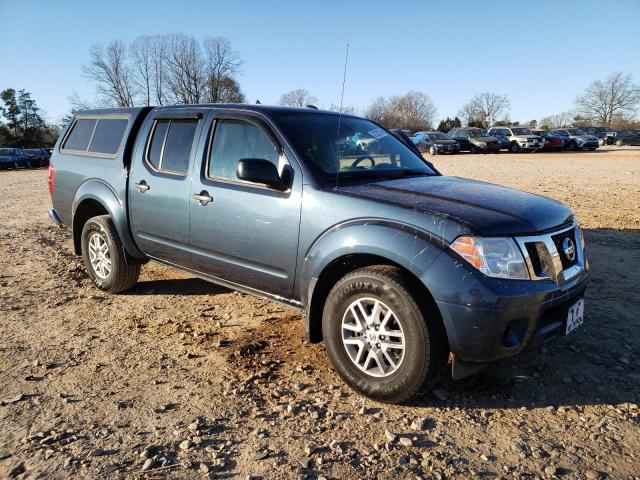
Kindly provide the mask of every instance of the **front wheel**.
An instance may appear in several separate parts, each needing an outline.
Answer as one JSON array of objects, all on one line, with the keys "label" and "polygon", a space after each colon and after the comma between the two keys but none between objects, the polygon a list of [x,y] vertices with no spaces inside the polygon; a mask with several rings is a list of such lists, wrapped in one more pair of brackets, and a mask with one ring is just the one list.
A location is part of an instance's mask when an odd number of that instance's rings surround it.
[{"label": "front wheel", "polygon": [[81,242],[82,255],[86,269],[95,285],[100,289],[110,293],[117,293],[130,289],[137,281],[140,270],[140,265],[132,265],[127,263],[123,247],[113,223],[109,214],[90,218],[85,224],[82,231]]},{"label": "front wheel", "polygon": [[422,302],[424,295],[416,291],[399,269],[389,266],[379,265],[360,269],[346,275],[332,289],[325,304],[322,323],[323,334],[328,355],[338,373],[349,386],[359,393],[377,401],[392,403],[401,403],[428,389],[440,373],[448,358],[448,345],[439,313]]},{"label": "front wheel", "polygon": [[519,153],[521,150],[520,146],[515,142],[514,141],[511,145],[510,150],[513,153]]},{"label": "front wheel", "polygon": [[437,153],[436,147],[435,146],[431,146],[429,149],[430,156],[431,155],[436,155]]}]

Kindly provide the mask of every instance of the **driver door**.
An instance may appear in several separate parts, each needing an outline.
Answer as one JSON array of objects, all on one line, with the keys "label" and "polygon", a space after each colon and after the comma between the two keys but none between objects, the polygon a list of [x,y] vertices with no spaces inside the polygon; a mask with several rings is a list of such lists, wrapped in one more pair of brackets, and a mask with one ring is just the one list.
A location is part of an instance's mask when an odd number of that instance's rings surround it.
[{"label": "driver door", "polygon": [[[192,261],[195,269],[208,275],[256,290],[288,298],[292,296],[298,246],[302,189],[302,176],[296,165],[289,163],[275,134],[263,120],[250,114],[220,112],[213,115],[208,121],[210,131],[205,155],[202,161],[199,174],[194,176],[190,206],[190,237]],[[236,174],[238,161],[247,158],[259,158],[274,162],[281,174],[287,164],[293,171],[292,187],[282,192],[263,185],[239,180]],[[205,202],[200,199],[208,197],[212,200]]]}]

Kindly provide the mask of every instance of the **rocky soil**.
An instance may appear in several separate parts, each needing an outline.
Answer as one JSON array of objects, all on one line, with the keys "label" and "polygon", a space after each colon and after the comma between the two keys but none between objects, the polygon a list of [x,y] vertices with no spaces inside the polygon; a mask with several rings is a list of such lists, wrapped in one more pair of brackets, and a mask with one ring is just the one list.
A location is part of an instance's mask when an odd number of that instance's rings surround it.
[{"label": "rocky soil", "polygon": [[97,291],[88,280],[80,260],[73,255],[69,232],[52,226],[45,213],[50,204],[45,171],[0,171],[0,478],[325,478],[343,479],[450,478],[561,479],[640,478],[640,287],[640,148],[604,148],[592,153],[469,155],[431,157],[445,174],[465,176],[512,186],[561,200],[573,209],[585,230],[593,276],[587,292],[585,327],[514,360],[491,366],[470,380],[454,383],[444,374],[436,389],[404,407],[377,404],[352,393],[333,372],[322,347],[304,341],[302,316],[298,311],[205,283],[155,263],[144,266],[140,283],[129,293],[113,296]]}]

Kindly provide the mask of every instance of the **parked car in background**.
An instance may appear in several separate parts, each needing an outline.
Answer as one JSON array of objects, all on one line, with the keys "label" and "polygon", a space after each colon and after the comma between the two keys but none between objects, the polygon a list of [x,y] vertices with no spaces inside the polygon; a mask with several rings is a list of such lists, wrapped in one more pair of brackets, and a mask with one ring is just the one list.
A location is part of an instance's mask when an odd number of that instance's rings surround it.
[{"label": "parked car in background", "polygon": [[559,136],[553,134],[547,130],[532,130],[533,133],[543,138],[543,144],[542,151],[558,150],[562,150],[565,148],[565,144],[563,138]]},{"label": "parked car in background", "polygon": [[599,147],[599,141],[598,137],[589,134],[578,128],[565,128],[563,129],[557,129],[550,132],[554,135],[562,137],[565,143],[565,149],[574,151],[582,149],[595,150]]},{"label": "parked car in background", "polygon": [[509,151],[516,153],[522,151],[535,151],[543,147],[542,137],[534,134],[529,128],[512,126],[514,127],[494,127],[488,130],[489,136],[498,133],[507,136],[510,142]]},{"label": "parked car in background", "polygon": [[501,149],[509,150],[511,145],[511,141],[510,141],[508,136],[501,132],[498,132],[494,131],[490,134],[499,140],[500,144],[500,149],[503,150]]},{"label": "parked car in background", "polygon": [[616,131],[609,127],[581,127],[581,130],[588,134],[598,137],[600,146],[613,144],[617,135]]},{"label": "parked car in background", "polygon": [[39,149],[25,149],[23,150],[29,159],[29,167],[34,168],[48,166],[50,156],[46,149],[41,148]]},{"label": "parked car in background", "polygon": [[471,153],[498,153],[500,149],[500,143],[497,138],[489,135],[485,129],[473,127],[458,127],[448,132],[448,136],[457,141],[460,145],[460,151],[468,151]]},{"label": "parked car in background", "polygon": [[460,144],[455,140],[444,133],[437,131],[424,131],[418,132],[411,138],[413,142],[421,152],[428,152],[432,155],[444,153],[450,153],[454,154],[460,152]]},{"label": "parked car in background", "polygon": [[616,140],[614,145],[622,146],[626,145],[633,146],[640,146],[640,130],[631,130],[629,131],[619,132]]},{"label": "parked car in background", "polygon": [[4,169],[11,168],[17,169],[18,168],[27,168],[30,164],[29,159],[22,149],[18,148],[0,148],[0,168]]}]

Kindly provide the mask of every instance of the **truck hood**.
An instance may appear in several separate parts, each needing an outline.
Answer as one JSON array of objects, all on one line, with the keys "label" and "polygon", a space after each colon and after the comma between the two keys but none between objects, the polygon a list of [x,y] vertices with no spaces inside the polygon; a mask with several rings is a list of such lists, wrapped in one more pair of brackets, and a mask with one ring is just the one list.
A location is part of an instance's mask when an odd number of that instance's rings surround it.
[{"label": "truck hood", "polygon": [[[473,234],[487,236],[532,234],[552,229],[570,222],[573,214],[566,206],[545,197],[498,185],[456,177],[434,176],[381,181],[372,183],[336,187],[339,192],[391,204],[441,218],[444,217],[460,225],[463,230]],[[429,231],[429,225],[434,224],[431,218],[427,218],[424,226]]]}]

